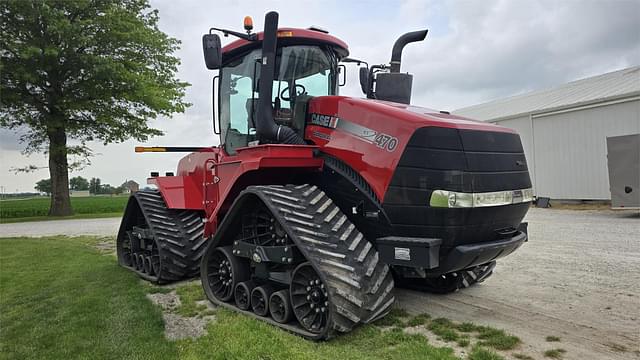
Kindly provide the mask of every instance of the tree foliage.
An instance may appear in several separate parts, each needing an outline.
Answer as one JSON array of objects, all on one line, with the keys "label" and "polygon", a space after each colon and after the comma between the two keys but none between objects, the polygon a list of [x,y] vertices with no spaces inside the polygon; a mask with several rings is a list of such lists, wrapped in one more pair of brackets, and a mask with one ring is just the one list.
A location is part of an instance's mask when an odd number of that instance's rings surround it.
[{"label": "tree foliage", "polygon": [[86,179],[80,176],[76,176],[76,177],[70,179],[69,183],[70,187],[70,190],[80,191],[84,191],[89,190],[89,181]]},{"label": "tree foliage", "polygon": [[172,55],[179,47],[179,41],[164,34],[158,27],[158,12],[150,8],[147,0],[32,0],[28,1],[0,0],[0,71],[1,93],[0,126],[21,131],[26,153],[47,152],[49,156],[49,169],[52,180],[52,214],[63,215],[71,212],[68,191],[68,168],[78,163],[68,163],[69,154],[84,159],[92,154],[86,142],[97,140],[105,144],[124,141],[132,137],[141,142],[162,132],[147,125],[148,120],[184,111],[189,104],[183,101],[185,89],[188,85],[174,77],[180,60]]},{"label": "tree foliage", "polygon": [[38,181],[35,186],[34,188],[38,191],[45,194],[50,195],[51,193],[52,186],[51,185],[51,179],[43,179],[39,181]]},{"label": "tree foliage", "polygon": [[101,192],[102,185],[101,184],[101,180],[98,178],[91,178],[90,183],[89,189],[91,194],[100,194]]}]

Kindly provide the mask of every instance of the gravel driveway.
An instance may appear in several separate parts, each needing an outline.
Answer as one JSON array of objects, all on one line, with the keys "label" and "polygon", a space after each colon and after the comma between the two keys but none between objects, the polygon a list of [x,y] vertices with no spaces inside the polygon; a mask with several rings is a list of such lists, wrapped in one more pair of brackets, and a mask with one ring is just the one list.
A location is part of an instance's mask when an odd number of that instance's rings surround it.
[{"label": "gravel driveway", "polygon": [[97,219],[78,219],[66,220],[44,221],[0,224],[0,237],[35,236],[68,235],[67,236],[89,235],[104,236],[116,236],[120,223],[120,218],[101,218]]},{"label": "gravel driveway", "polygon": [[[483,284],[449,295],[434,295],[398,289],[398,305],[413,313],[426,312],[436,317],[445,317],[459,321],[468,321],[502,328],[520,337],[524,343],[522,351],[538,359],[542,358],[542,351],[554,348],[567,349],[564,359],[640,359],[640,220],[639,212],[586,211],[531,209],[527,216],[531,240],[512,255],[499,262],[494,275]],[[71,220],[6,224],[0,224],[0,236],[39,236],[60,234],[71,235],[116,235],[120,219],[104,219]],[[547,343],[544,338],[550,335],[558,336],[563,340],[558,343]]]}]

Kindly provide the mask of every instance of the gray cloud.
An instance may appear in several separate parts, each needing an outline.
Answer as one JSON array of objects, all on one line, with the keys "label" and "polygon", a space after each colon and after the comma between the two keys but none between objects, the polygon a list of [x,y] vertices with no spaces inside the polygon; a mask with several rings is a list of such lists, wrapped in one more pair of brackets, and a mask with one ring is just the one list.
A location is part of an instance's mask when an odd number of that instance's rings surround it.
[{"label": "gray cloud", "polygon": [[[389,61],[391,47],[398,36],[405,32],[428,27],[430,31],[425,43],[408,45],[403,58],[402,70],[414,73],[413,103],[429,107],[450,110],[502,97],[555,85],[580,78],[634,65],[640,64],[640,1],[507,1],[503,0],[477,1],[424,1],[420,0],[384,1],[274,1],[186,1],[158,0],[151,3],[160,13],[160,29],[183,41],[178,55],[182,60],[178,76],[193,85],[187,92],[187,100],[194,105],[184,114],[153,121],[152,125],[165,131],[166,135],[149,141],[148,145],[217,145],[219,139],[212,133],[211,116],[211,78],[215,73],[205,70],[201,50],[201,35],[213,26],[240,30],[244,15],[253,15],[256,30],[261,29],[264,13],[269,10],[279,10],[281,26],[304,27],[315,25],[326,28],[349,44],[352,56],[377,64]],[[90,144],[97,154],[90,167],[71,176],[100,177],[107,183],[120,184],[127,178],[143,183],[149,171],[174,171],[180,154],[133,154],[135,142],[112,145]],[[9,167],[33,163],[46,164],[45,156],[35,155],[27,159],[20,155],[16,135],[0,130],[0,183],[9,189],[32,190],[34,181],[48,176],[47,171],[17,176],[7,171]],[[361,96],[355,66],[348,65],[348,86],[341,89],[342,95]]]}]

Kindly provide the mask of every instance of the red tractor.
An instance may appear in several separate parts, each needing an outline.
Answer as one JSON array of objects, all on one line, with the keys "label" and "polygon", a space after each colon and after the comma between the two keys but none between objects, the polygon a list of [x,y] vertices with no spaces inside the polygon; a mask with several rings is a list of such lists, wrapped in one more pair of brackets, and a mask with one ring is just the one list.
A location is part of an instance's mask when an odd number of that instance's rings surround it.
[{"label": "red tractor", "polygon": [[[176,175],[152,173],[148,181],[158,190],[135,192],[130,199],[117,237],[118,262],[151,282],[165,283],[195,276],[199,271],[206,296],[214,303],[260,319],[311,339],[325,339],[385,316],[394,302],[394,285],[438,292],[451,292],[486,279],[492,273],[496,260],[513,252],[527,240],[526,223],[521,222],[532,200],[531,182],[519,136],[510,129],[463,118],[444,112],[410,105],[412,75],[400,72],[402,50],[407,43],[424,40],[427,30],[404,34],[394,45],[390,64],[360,67],[360,83],[367,99],[337,95],[345,75],[342,63],[367,63],[348,57],[348,45],[321,29],[278,28],[278,13],[267,13],[263,33],[252,33],[251,19],[245,19],[245,33],[213,28],[202,38],[206,68],[219,71],[214,80],[214,126],[220,133],[221,146],[201,148],[139,148],[135,151],[184,151],[190,153],[180,160]],[[216,31],[239,38],[223,48]]]}]

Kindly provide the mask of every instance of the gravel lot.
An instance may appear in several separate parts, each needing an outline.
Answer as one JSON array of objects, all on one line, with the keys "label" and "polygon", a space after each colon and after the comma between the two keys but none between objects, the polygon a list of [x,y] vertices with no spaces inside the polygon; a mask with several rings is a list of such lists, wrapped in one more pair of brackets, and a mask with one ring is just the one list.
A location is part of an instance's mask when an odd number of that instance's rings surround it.
[{"label": "gravel lot", "polygon": [[[494,275],[482,284],[450,295],[434,295],[398,289],[398,305],[413,313],[427,312],[434,316],[489,325],[504,329],[520,337],[525,344],[519,351],[540,360],[543,351],[554,348],[567,349],[564,359],[640,359],[640,231],[640,216],[639,212],[587,211],[531,209],[526,219],[529,223],[530,240],[514,254],[498,262]],[[120,219],[88,219],[8,224],[0,224],[0,236],[90,235],[116,235]],[[545,336],[560,336],[561,342],[546,343]]]}]

